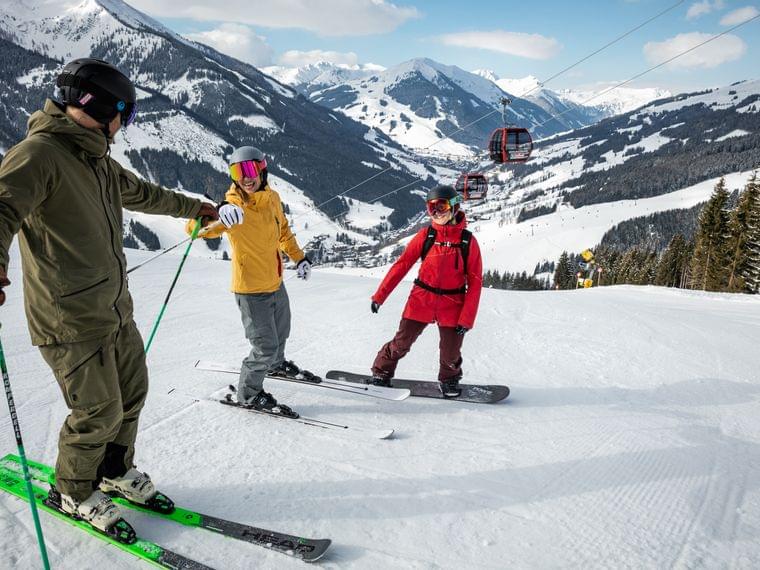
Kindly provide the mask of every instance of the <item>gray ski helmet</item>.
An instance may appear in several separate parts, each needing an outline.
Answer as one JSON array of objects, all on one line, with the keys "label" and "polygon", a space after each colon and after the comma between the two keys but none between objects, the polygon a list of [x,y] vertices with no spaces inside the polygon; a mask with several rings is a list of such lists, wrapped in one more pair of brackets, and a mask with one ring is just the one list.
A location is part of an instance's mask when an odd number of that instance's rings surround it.
[{"label": "gray ski helmet", "polygon": [[[253,161],[257,163],[263,163],[263,168],[261,171],[261,184],[260,189],[264,190],[268,183],[268,172],[265,154],[262,151],[255,147],[249,146],[243,146],[234,150],[230,156],[228,162],[230,169],[231,176],[235,179],[233,173],[232,165],[242,162],[249,161]],[[236,186],[238,183],[236,180],[235,182]]]},{"label": "gray ski helmet", "polygon": [[120,113],[122,117],[122,125],[126,127],[133,121],[136,113],[136,90],[130,79],[116,67],[105,61],[92,58],[79,58],[68,63],[56,80],[56,85],[60,90],[62,103],[83,109],[90,117],[106,125]]},{"label": "gray ski helmet", "polygon": [[441,199],[445,199],[450,201],[455,198],[458,198],[458,194],[455,189],[451,186],[443,185],[439,185],[429,190],[426,199],[426,201],[436,200]]},{"label": "gray ski helmet", "polygon": [[249,160],[259,162],[263,161],[266,158],[263,152],[257,148],[250,146],[243,146],[234,150],[228,161],[229,165]]}]

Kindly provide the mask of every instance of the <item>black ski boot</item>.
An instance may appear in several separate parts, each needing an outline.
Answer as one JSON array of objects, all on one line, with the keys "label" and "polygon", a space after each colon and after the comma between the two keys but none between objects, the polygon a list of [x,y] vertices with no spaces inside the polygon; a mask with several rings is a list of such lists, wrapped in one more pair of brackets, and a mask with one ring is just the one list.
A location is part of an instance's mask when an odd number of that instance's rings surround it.
[{"label": "black ski boot", "polygon": [[378,376],[374,376],[368,380],[369,384],[380,387],[392,387],[391,379]]},{"label": "black ski boot", "polygon": [[285,360],[279,365],[271,369],[267,372],[267,376],[279,378],[286,378],[319,383],[321,379],[309,371],[300,368],[291,360]]},{"label": "black ski boot", "polygon": [[298,418],[299,414],[284,404],[278,404],[277,400],[270,394],[262,390],[255,396],[245,402],[245,406],[260,411],[274,415],[279,415],[286,416],[290,418]]},{"label": "black ski boot", "polygon": [[455,398],[460,396],[462,391],[459,385],[460,378],[455,377],[440,382],[440,386],[441,392],[444,398]]}]

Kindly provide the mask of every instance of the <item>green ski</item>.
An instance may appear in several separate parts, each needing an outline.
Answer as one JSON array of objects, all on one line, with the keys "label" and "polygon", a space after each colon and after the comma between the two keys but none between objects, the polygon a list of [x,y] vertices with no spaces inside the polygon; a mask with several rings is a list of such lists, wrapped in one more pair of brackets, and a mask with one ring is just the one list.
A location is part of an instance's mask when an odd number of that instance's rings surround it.
[{"label": "green ski", "polygon": [[[199,513],[178,507],[172,513],[166,514],[143,508],[120,497],[113,497],[113,501],[121,506],[126,507],[187,526],[201,528],[226,536],[247,542],[310,562],[317,560],[324,555],[331,543],[331,539],[309,539],[251,526]],[[33,461],[28,461],[30,474],[34,480],[53,485],[55,481],[55,471],[53,467]],[[21,471],[20,457],[11,453],[0,459],[0,468],[17,474]]]},{"label": "green ski", "polygon": [[[35,501],[39,509],[67,522],[76,527],[148,562],[157,567],[178,570],[213,570],[207,566],[162,547],[156,544],[139,538],[132,544],[125,544],[111,538],[95,529],[86,522],[72,518],[54,508],[48,506],[44,502],[48,495],[48,490],[33,485]],[[6,456],[0,469],[0,489],[28,501],[23,477],[13,469],[6,467],[6,461],[11,457],[20,462],[18,456]],[[16,464],[17,468],[20,468],[20,464]],[[32,470],[34,464],[30,464]]]}]

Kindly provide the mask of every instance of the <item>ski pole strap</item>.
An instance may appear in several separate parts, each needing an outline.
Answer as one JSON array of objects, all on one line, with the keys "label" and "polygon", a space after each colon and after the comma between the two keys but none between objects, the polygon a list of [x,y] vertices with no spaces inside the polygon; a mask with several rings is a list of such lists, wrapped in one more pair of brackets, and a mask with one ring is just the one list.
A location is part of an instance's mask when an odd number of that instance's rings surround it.
[{"label": "ski pole strap", "polygon": [[437,295],[446,295],[461,294],[465,294],[467,290],[466,285],[464,285],[457,289],[445,289],[441,288],[433,287],[427,284],[418,278],[413,281],[415,285],[425,290],[433,293]]}]

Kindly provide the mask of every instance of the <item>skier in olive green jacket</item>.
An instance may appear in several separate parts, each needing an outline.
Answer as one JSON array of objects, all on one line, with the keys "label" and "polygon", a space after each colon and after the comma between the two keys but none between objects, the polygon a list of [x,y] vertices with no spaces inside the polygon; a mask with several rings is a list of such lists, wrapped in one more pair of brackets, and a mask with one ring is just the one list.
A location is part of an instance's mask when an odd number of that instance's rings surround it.
[{"label": "skier in olive green jacket", "polygon": [[24,278],[25,307],[31,338],[54,373],[70,412],[60,432],[55,486],[50,492],[50,502],[65,513],[85,519],[96,529],[130,541],[134,534],[106,493],[114,493],[155,510],[172,511],[173,502],[156,490],[149,477],[133,467],[134,447],[140,412],[147,396],[148,382],[143,341],[133,320],[133,306],[126,279],[126,261],[122,246],[122,207],[141,212],[187,218],[201,216],[218,217],[214,206],[141,180],[109,157],[110,144],[118,130],[132,121],[137,106],[134,84],[115,67],[101,60],[78,59],[66,65],[57,81],[63,103],[47,100],[42,111],[35,112],[29,119],[27,138],[8,151],[0,167],[0,305],[6,299],[2,289],[7,286],[8,251],[14,236],[18,232]]}]

